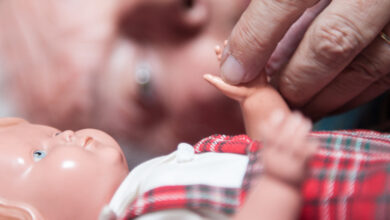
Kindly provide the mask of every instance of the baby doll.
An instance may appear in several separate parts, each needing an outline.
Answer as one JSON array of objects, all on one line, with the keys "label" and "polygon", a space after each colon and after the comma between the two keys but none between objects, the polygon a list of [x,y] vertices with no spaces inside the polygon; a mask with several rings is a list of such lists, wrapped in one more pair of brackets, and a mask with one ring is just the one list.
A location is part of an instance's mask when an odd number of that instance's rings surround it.
[{"label": "baby doll", "polygon": [[275,90],[268,85],[264,75],[249,84],[234,86],[225,83],[218,77],[206,74],[205,79],[227,95],[240,103],[248,135],[232,137],[217,135],[206,138],[193,146],[179,143],[178,150],[166,156],[159,157],[146,162],[135,168],[129,173],[123,154],[118,145],[110,136],[98,130],[88,129],[75,132],[67,131],[62,132],[50,127],[31,124],[20,119],[4,119],[0,120],[0,192],[0,219],[116,219],[224,219],[232,217],[239,219],[295,219],[300,216],[305,219],[385,219],[387,215],[388,198],[390,187],[386,187],[390,158],[389,151],[390,147],[389,136],[372,132],[342,132],[312,133],[311,136],[319,139],[319,147],[309,167],[309,173],[306,177],[306,163],[318,145],[307,138],[312,124],[297,113],[291,113],[283,100]]},{"label": "baby doll", "polygon": [[[240,219],[247,219],[247,215],[275,219],[295,219],[299,213],[300,201],[300,188],[305,172],[305,164],[316,146],[306,139],[311,123],[298,114],[291,114],[279,95],[271,87],[230,87],[218,78],[208,75],[206,79],[231,97],[240,101],[249,135],[256,140],[262,139],[264,147],[244,135],[233,137],[218,135],[204,139],[194,146],[182,143],[178,145],[178,150],[169,155],[150,160],[133,169],[129,174],[123,154],[118,145],[110,136],[98,130],[88,129],[75,132],[69,131],[60,132],[56,128],[32,124],[20,119],[0,119],[0,176],[4,179],[0,180],[0,219],[98,219],[136,218],[141,219],[223,219],[230,218],[244,202],[249,189],[256,182],[252,197],[248,198],[248,203],[236,217]],[[262,163],[258,163],[260,148],[262,153]],[[264,174],[257,178],[264,168]]]}]

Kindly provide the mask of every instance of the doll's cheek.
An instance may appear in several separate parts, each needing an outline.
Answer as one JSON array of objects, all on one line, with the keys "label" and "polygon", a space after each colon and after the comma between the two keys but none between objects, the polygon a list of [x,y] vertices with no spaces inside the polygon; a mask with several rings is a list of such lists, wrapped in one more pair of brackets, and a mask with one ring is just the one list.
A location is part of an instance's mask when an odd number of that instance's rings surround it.
[{"label": "doll's cheek", "polygon": [[106,162],[110,164],[126,164],[126,161],[122,153],[117,150],[118,149],[106,147],[108,148],[100,149],[98,152],[99,157],[105,162]]}]

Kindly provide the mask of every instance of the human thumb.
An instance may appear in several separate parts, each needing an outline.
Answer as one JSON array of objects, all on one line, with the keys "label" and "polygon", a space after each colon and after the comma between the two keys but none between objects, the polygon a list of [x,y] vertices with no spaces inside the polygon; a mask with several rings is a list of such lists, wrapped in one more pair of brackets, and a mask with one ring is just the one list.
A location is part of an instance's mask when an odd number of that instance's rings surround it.
[{"label": "human thumb", "polygon": [[237,84],[251,81],[261,72],[276,46],[288,29],[308,7],[314,5],[317,0],[296,1],[284,0],[277,1],[271,0],[252,0],[249,6],[243,14],[233,30],[229,38],[228,43],[223,51],[221,63],[221,74],[223,79],[227,82],[233,84]]}]

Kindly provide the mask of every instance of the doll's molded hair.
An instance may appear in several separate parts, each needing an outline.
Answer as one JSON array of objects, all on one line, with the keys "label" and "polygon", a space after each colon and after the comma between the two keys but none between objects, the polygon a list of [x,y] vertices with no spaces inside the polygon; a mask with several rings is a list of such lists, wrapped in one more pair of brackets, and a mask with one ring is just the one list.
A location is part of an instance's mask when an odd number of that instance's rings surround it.
[{"label": "doll's molded hair", "polygon": [[16,118],[10,117],[8,118],[0,118],[0,127],[5,127],[15,125],[22,123],[27,123],[27,121],[23,119],[19,118]]}]

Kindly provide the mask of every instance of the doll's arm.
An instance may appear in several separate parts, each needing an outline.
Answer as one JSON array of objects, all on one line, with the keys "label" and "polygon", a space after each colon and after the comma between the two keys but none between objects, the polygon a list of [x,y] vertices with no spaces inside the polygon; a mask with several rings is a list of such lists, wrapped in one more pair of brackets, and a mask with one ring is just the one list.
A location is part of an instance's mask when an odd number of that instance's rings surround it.
[{"label": "doll's arm", "polygon": [[263,173],[251,190],[248,197],[243,206],[235,217],[236,220],[264,219],[281,220],[292,220],[298,218],[301,210],[301,186],[307,171],[307,162],[315,151],[317,144],[307,138],[311,128],[311,124],[309,120],[303,118],[299,113],[285,114],[281,112],[274,112],[269,120],[263,123],[260,129],[262,133],[263,143],[263,148],[261,152],[261,157],[264,168]]},{"label": "doll's arm", "polygon": [[211,75],[205,75],[205,79],[229,97],[238,101],[241,106],[247,132],[248,135],[253,139],[261,140],[263,144],[261,154],[264,171],[251,190],[248,197],[243,206],[234,218],[236,220],[264,219],[281,220],[292,220],[298,218],[301,208],[301,195],[300,188],[304,178],[307,168],[307,162],[315,150],[317,145],[306,138],[311,129],[311,122],[298,113],[291,113],[288,107],[277,91],[267,84],[265,78],[258,78],[255,82],[239,85],[231,85],[224,82],[221,78]]},{"label": "doll's arm", "polygon": [[[307,140],[307,136],[311,129],[311,123],[298,113],[292,113],[286,103],[277,91],[267,83],[265,72],[256,79],[249,83],[237,85],[231,85],[224,82],[220,77],[211,75],[205,75],[204,78],[218,89],[224,94],[240,103],[247,133],[252,139],[262,141],[263,145],[262,153],[262,162],[264,166],[264,172],[252,189],[247,199],[242,207],[234,218],[238,220],[263,219],[282,220],[288,220],[297,219],[300,213],[301,201],[301,195],[300,188],[304,178],[307,168],[307,161],[313,153],[317,145]],[[220,55],[220,51],[217,51],[217,55]]]},{"label": "doll's arm", "polygon": [[[286,103],[277,91],[273,87],[268,84],[265,73],[260,73],[259,77],[249,83],[237,85],[231,85],[224,82],[220,77],[211,75],[205,75],[204,78],[218,89],[224,94],[240,103],[247,133],[252,139],[259,140],[263,143],[261,154],[264,171],[251,190],[247,199],[242,207],[234,218],[238,220],[262,219],[283,220],[288,220],[297,219],[300,212],[301,202],[301,195],[300,188],[307,170],[307,162],[316,149],[317,144],[308,140],[307,136],[311,129],[311,124],[309,120],[305,119],[298,113],[292,113]],[[221,49],[217,47],[216,52],[219,60],[221,58]]]},{"label": "doll's arm", "polygon": [[264,172],[254,185],[249,194],[247,199],[242,207],[234,218],[236,220],[264,219],[281,220],[290,220],[297,219],[301,209],[301,195],[300,188],[307,170],[307,160],[311,157],[317,145],[307,140],[307,136],[311,129],[311,124],[309,120],[305,119],[298,113],[291,113],[288,107],[276,90],[267,85],[265,81],[255,84],[238,85],[238,86],[226,84],[222,79],[216,76],[206,75],[204,78],[216,87],[227,96],[238,101],[241,106],[245,122],[246,129],[249,136],[254,139],[261,140],[263,147],[261,153],[262,163],[264,167]]},{"label": "doll's arm", "polygon": [[[253,139],[261,140],[263,144],[262,155],[262,162],[264,166],[264,172],[254,185],[244,205],[235,217],[238,220],[260,219],[285,220],[296,219],[300,211],[301,202],[300,187],[306,168],[305,164],[307,159],[311,153],[312,146],[305,142],[306,136],[310,130],[311,124],[298,113],[291,113],[288,107],[277,91],[267,84],[265,78],[256,79],[257,82],[239,85],[232,85],[225,83],[219,76],[205,75],[205,79],[227,96],[234,99],[240,103],[245,123],[247,134]],[[298,158],[295,154],[301,155]]]},{"label": "doll's arm", "polygon": [[253,220],[257,219],[282,220],[293,220],[298,219],[301,208],[301,201],[300,190],[282,182],[265,176],[260,178],[250,193],[243,206],[233,218],[233,220]]},{"label": "doll's arm", "polygon": [[278,92],[266,82],[265,74],[261,74],[257,79],[249,83],[237,85],[232,85],[225,83],[220,77],[213,75],[207,74],[203,77],[224,94],[240,103],[245,124],[246,131],[249,137],[255,140],[262,140],[260,127],[265,120],[270,117],[271,113],[277,110],[287,113],[290,112],[289,108]]}]

